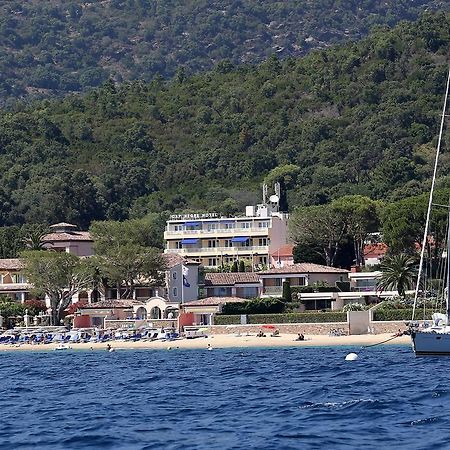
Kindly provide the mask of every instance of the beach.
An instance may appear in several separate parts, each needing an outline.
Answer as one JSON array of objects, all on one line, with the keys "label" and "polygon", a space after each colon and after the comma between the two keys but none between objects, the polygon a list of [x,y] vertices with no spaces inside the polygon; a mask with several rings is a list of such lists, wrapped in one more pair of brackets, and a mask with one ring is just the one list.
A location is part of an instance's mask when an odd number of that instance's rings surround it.
[{"label": "beach", "polygon": [[[209,344],[212,349],[229,348],[293,347],[334,346],[367,346],[390,340],[382,345],[395,344],[410,345],[410,336],[403,336],[392,339],[392,334],[338,336],[316,335],[306,335],[304,341],[296,341],[297,335],[293,334],[284,334],[274,337],[268,335],[264,337],[258,337],[254,335],[244,335],[218,334],[205,337],[201,337],[193,339],[180,339],[169,341],[126,341],[118,340],[99,343],[70,343],[65,346],[75,350],[106,350],[108,343],[114,350],[137,349],[165,350],[188,349],[207,349]],[[44,351],[53,350],[60,345],[52,342],[51,344],[42,344],[0,345],[0,351]]]}]

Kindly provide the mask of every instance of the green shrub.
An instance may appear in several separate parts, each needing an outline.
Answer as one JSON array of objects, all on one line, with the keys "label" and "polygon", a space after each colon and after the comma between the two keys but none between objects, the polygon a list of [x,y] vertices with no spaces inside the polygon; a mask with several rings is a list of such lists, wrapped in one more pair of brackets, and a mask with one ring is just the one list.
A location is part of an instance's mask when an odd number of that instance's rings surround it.
[{"label": "green shrub", "polygon": [[240,316],[238,315],[216,315],[214,318],[214,324],[217,325],[225,325],[240,324]]},{"label": "green shrub", "polygon": [[291,290],[292,294],[303,293],[324,292],[338,292],[339,289],[337,287],[329,286],[320,286],[312,285],[310,286],[291,287]]},{"label": "green shrub", "polygon": [[265,324],[272,323],[270,324],[281,323],[313,323],[346,322],[347,318],[346,313],[338,312],[307,312],[303,313],[270,314],[256,314],[248,316],[248,324]]},{"label": "green shrub", "polygon": [[[412,308],[408,309],[378,309],[374,311],[373,321],[392,321],[411,320],[412,316]],[[425,310],[425,314],[423,309],[416,309],[415,314],[415,320],[431,320],[431,316],[434,311],[430,310]],[[443,311],[437,311],[440,312],[445,312]]]},{"label": "green shrub", "polygon": [[[318,323],[341,322],[346,322],[347,318],[346,313],[338,312],[310,312],[306,313],[269,314],[252,314],[247,316],[247,324],[271,324],[294,323]],[[240,315],[222,315],[220,314],[215,316],[214,321],[215,325],[223,325],[240,324]]]},{"label": "green shrub", "polygon": [[226,315],[255,314],[277,313],[281,313],[284,308],[284,304],[280,299],[276,298],[257,298],[249,301],[238,303],[227,303],[223,306],[222,310],[222,314]]},{"label": "green shrub", "polygon": [[364,305],[360,303],[352,303],[345,305],[342,310],[343,312],[352,311],[363,311],[367,309],[368,308]]}]

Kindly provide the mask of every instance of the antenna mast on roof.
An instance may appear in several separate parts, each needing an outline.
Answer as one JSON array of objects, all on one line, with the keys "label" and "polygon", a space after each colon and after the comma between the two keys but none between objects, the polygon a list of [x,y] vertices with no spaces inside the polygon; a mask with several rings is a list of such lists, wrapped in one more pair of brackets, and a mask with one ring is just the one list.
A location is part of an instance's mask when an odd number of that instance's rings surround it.
[{"label": "antenna mast on roof", "polygon": [[279,197],[277,198],[281,198],[281,190],[280,183],[278,182],[276,182],[274,186],[275,194]]},{"label": "antenna mast on roof", "polygon": [[264,183],[262,187],[262,191],[263,197],[262,196],[263,204],[265,204],[267,203],[268,188],[267,184]]}]

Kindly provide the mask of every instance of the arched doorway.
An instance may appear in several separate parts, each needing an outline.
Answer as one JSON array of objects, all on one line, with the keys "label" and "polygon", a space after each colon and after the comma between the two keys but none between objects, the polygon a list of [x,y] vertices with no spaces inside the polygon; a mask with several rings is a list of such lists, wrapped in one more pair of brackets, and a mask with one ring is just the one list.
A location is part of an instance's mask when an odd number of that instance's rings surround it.
[{"label": "arched doorway", "polygon": [[155,306],[151,309],[150,314],[150,318],[153,319],[161,319],[162,313],[161,315],[161,310],[159,307]]},{"label": "arched doorway", "polygon": [[139,320],[146,320],[147,318],[147,310],[143,307],[139,307],[136,312],[136,318]]}]

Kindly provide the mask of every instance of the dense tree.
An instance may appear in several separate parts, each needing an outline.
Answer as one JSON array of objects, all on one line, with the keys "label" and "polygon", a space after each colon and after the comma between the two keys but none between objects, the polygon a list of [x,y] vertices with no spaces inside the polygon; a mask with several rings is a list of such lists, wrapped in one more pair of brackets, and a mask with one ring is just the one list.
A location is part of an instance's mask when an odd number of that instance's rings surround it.
[{"label": "dense tree", "polygon": [[85,260],[83,260],[72,254],[63,252],[41,251],[25,251],[20,255],[25,267],[24,272],[28,280],[34,287],[34,291],[41,295],[45,295],[49,298],[53,325],[59,325],[65,310],[70,305],[73,296],[83,290],[88,289],[92,286],[93,275],[91,269]]},{"label": "dense tree", "polygon": [[378,231],[379,223],[377,208],[377,203],[369,198],[358,195],[356,196],[345,196],[332,202],[332,207],[343,215],[346,225],[346,234],[354,245],[355,263],[360,266],[364,265],[364,245],[370,232]]},{"label": "dense tree", "polygon": [[144,221],[135,220],[124,222],[97,222],[93,223],[90,230],[94,241],[94,248],[96,256],[92,258],[91,264],[98,268],[100,276],[108,280],[111,285],[117,286],[117,298],[130,298],[136,285],[142,284],[159,286],[163,284],[164,276],[165,262],[159,249],[147,245],[159,241],[160,236],[145,235],[147,231],[152,230],[151,226],[144,227],[140,225],[145,225]]},{"label": "dense tree", "polygon": [[[426,14],[415,24],[403,22],[394,29],[375,29],[368,38],[358,42],[314,52],[303,58],[270,59],[260,65],[246,66],[224,63],[201,75],[190,75],[188,69],[182,82],[154,77],[148,82],[119,83],[113,78],[83,96],[71,95],[60,101],[42,101],[30,107],[19,105],[14,112],[0,112],[0,226],[70,221],[86,229],[93,220],[125,220],[163,211],[198,210],[232,214],[260,199],[261,180],[283,183],[282,201],[287,200],[290,211],[297,207],[326,204],[345,195],[358,195],[389,202],[427,191],[432,165],[433,137],[436,133],[447,68],[443,58],[450,42],[450,17],[444,14]],[[444,186],[449,184],[444,175],[450,169],[450,159],[444,156],[438,182]],[[88,20],[85,25],[95,30],[96,21]],[[81,22],[92,9],[84,8]],[[425,31],[434,28],[436,36]]]},{"label": "dense tree", "polygon": [[313,244],[320,248],[320,253],[324,258],[327,265],[332,266],[334,263],[340,245],[345,236],[346,226],[345,219],[341,213],[328,205],[323,205],[300,208],[293,213],[289,222],[290,232],[291,236],[296,244]]},{"label": "dense tree", "polygon": [[[337,42],[348,42],[366,35],[371,27],[378,24],[392,25],[404,19],[415,19],[423,10],[448,9],[447,3],[428,0],[381,2],[370,0],[365,2],[329,0],[299,3],[294,1],[272,2],[268,0],[224,1],[189,0],[166,2],[158,0],[96,2],[88,1],[81,3],[52,0],[51,7],[43,7],[42,2],[13,2],[2,0],[0,6],[0,84],[1,101],[7,104],[9,99],[45,97],[49,95],[89,89],[111,78],[117,81],[137,79],[151,80],[157,73],[173,78],[178,85],[185,84],[189,73],[212,68],[216,63],[215,72],[224,75],[230,73],[237,63],[257,63],[274,54],[284,57],[303,55],[313,49],[325,47]],[[273,98],[279,90],[279,83],[271,79],[283,72],[283,66],[274,55],[265,65],[265,75],[259,86],[260,93],[267,99]],[[373,46],[373,54],[390,62],[395,62],[401,55],[401,42],[387,35]],[[368,84],[362,94],[373,103],[377,101],[376,82],[383,79],[387,69],[383,65],[372,68]],[[437,23],[422,33],[429,49],[435,51],[442,45],[441,24]],[[329,94],[329,74],[317,72],[325,89],[319,91],[325,99]],[[353,54],[345,61],[349,72],[359,65],[359,54]]]}]

